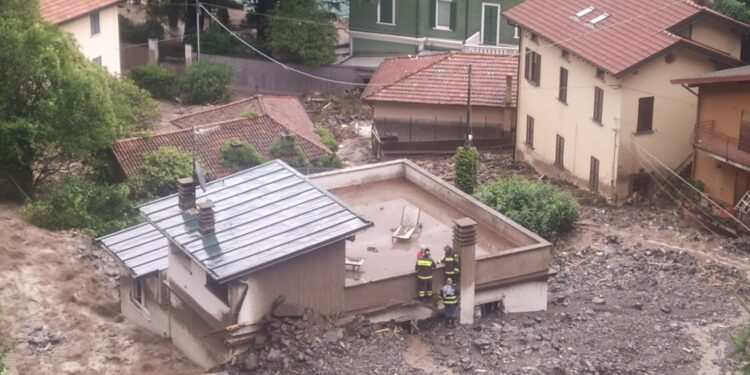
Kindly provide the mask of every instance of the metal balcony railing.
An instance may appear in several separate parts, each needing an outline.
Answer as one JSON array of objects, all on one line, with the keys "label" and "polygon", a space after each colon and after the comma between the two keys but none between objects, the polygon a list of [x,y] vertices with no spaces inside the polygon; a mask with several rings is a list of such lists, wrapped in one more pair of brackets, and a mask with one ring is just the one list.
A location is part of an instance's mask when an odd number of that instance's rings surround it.
[{"label": "metal balcony railing", "polygon": [[724,134],[716,130],[713,121],[707,121],[698,124],[694,139],[694,146],[698,149],[708,152],[721,157],[729,161],[735,162],[750,167],[750,144],[745,143],[741,143],[739,139]]}]

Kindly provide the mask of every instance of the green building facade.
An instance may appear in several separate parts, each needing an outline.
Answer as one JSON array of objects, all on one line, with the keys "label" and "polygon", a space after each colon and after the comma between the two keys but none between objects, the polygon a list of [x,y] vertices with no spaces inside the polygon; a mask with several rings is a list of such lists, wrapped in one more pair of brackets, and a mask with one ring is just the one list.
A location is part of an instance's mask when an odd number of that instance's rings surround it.
[{"label": "green building facade", "polygon": [[423,50],[471,50],[495,53],[509,53],[517,47],[517,32],[515,26],[509,25],[501,13],[523,0],[351,0],[349,24],[352,54],[356,56],[370,56],[400,54],[415,54]]}]

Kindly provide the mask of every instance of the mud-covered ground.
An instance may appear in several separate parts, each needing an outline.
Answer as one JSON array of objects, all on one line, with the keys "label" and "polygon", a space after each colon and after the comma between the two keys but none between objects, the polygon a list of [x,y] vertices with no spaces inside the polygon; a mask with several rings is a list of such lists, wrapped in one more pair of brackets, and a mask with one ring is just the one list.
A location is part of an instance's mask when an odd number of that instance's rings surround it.
[{"label": "mud-covered ground", "polygon": [[25,222],[20,216],[16,205],[0,204],[0,300],[2,332],[9,332],[13,347],[9,357],[19,374],[188,374],[201,373],[169,341],[142,330],[124,320],[119,314],[119,298],[115,284],[117,269],[104,253],[91,248],[89,238],[70,232],[53,232],[37,228]]}]

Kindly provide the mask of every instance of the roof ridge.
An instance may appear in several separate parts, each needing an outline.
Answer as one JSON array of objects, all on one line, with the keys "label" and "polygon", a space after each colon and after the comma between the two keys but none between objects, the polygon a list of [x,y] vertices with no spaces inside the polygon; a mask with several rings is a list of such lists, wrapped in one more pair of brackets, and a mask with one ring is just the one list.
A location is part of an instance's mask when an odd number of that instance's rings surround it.
[{"label": "roof ridge", "polygon": [[[365,96],[362,97],[362,99],[372,96],[398,83],[423,71],[428,68],[433,66],[440,62],[442,62],[451,56],[451,52],[442,53],[422,56],[427,57],[438,56],[442,55],[442,58],[438,59],[434,62],[430,64],[400,78],[390,83],[383,85],[375,91],[369,93]],[[380,66],[383,66],[385,62],[377,68],[380,69]],[[418,55],[417,58],[421,58]]]},{"label": "roof ridge", "polygon": [[[119,144],[133,141],[143,139],[148,140],[153,139],[159,137],[170,136],[178,133],[191,131],[194,129],[198,129],[212,126],[225,125],[226,123],[240,121],[250,121],[255,119],[266,118],[270,119],[276,123],[278,122],[266,114],[262,114],[262,115],[251,118],[244,118],[242,117],[233,119],[225,120],[184,128],[162,132],[154,134],[149,137],[145,136],[135,136],[127,138],[118,139],[115,144]],[[280,125],[287,128],[281,124]]]},{"label": "roof ridge", "polygon": [[259,99],[262,95],[256,93],[255,95],[224,104],[210,108],[201,110],[197,112],[192,113],[170,120],[170,123],[175,123],[173,122],[189,118],[209,112],[223,109],[229,106],[235,105],[241,103],[247,102],[255,99]]}]

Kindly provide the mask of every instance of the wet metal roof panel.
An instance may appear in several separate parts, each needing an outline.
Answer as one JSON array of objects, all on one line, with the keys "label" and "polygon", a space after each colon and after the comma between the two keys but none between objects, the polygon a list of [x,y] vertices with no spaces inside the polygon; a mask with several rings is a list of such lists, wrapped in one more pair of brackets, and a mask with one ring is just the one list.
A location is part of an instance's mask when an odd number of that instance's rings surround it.
[{"label": "wet metal roof panel", "polygon": [[97,239],[109,253],[110,253],[124,265],[128,269],[132,276],[136,278],[160,271],[168,268],[168,239],[149,223],[144,223]]},{"label": "wet metal roof panel", "polygon": [[183,213],[178,206],[177,194],[138,207],[148,221],[176,243],[218,281],[225,281],[345,238],[373,225],[355,213],[334,196],[312,184],[309,180],[283,162],[276,160],[209,183],[206,193],[197,189],[196,202],[211,200],[214,204],[215,232],[209,235],[201,235],[198,229],[198,214],[194,209]]}]

